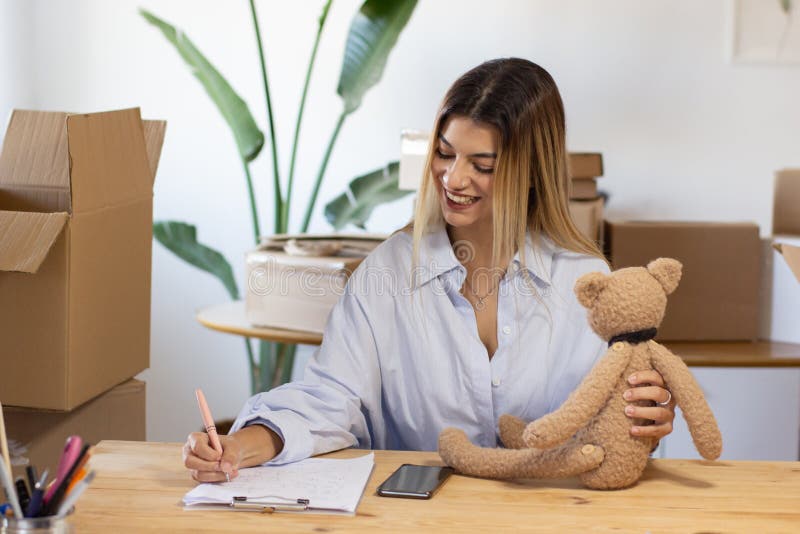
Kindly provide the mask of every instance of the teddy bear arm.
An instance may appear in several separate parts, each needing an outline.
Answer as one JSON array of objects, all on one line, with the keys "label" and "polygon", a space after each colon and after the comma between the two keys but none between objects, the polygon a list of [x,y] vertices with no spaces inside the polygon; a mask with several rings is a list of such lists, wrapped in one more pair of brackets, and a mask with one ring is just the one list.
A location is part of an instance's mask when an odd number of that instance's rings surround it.
[{"label": "teddy bear arm", "polygon": [[599,360],[577,388],[558,409],[528,424],[522,436],[528,447],[548,448],[561,444],[571,437],[600,411],[614,390],[629,362],[631,350],[627,345],[623,350],[610,350]]},{"label": "teddy bear arm", "polygon": [[717,423],[700,387],[691,372],[682,360],[664,347],[654,343],[655,349],[652,362],[653,366],[662,376],[677,405],[681,408],[696,447],[699,453],[706,459],[713,460],[720,456],[722,447],[722,439]]}]

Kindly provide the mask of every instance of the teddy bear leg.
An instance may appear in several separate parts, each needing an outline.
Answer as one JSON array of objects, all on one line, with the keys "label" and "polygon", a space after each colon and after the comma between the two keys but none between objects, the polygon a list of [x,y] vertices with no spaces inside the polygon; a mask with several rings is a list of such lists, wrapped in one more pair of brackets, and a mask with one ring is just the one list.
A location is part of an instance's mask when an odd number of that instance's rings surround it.
[{"label": "teddy bear leg", "polygon": [[[521,471],[517,478],[542,478],[551,479],[571,477],[595,470],[603,463],[605,456],[605,450],[598,445],[588,444],[572,440],[556,448],[543,450],[535,449],[526,449],[535,453],[530,456],[527,471]],[[520,452],[527,450],[523,448]]]},{"label": "teddy bear leg", "polygon": [[501,440],[506,448],[517,449],[527,448],[522,436],[527,423],[523,420],[517,417],[507,414],[500,416],[499,423],[499,432]]},{"label": "teddy bear leg", "polygon": [[528,478],[556,478],[572,476],[595,468],[603,462],[604,450],[598,446],[570,443],[553,450],[482,448],[471,443],[463,431],[453,428],[447,428],[441,434],[439,440],[439,453],[443,460],[460,473],[477,477],[501,479]]}]

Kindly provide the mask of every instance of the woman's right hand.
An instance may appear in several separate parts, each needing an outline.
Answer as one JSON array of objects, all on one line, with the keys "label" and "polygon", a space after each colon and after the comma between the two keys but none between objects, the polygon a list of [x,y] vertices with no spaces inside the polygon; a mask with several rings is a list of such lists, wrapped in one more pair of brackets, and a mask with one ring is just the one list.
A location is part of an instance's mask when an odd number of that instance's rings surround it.
[{"label": "woman's right hand", "polygon": [[208,434],[201,432],[192,432],[188,437],[183,449],[183,459],[185,467],[191,471],[192,478],[199,482],[227,482],[226,472],[233,479],[237,476],[242,454],[241,447],[234,435],[220,435],[219,439],[223,450],[222,455],[211,446]]},{"label": "woman's right hand", "polygon": [[260,465],[274,458],[283,449],[283,442],[277,434],[265,426],[253,425],[241,429],[230,435],[220,435],[219,439],[223,450],[222,455],[210,445],[208,434],[201,432],[190,433],[183,448],[183,459],[185,467],[191,471],[192,478],[199,482],[223,482],[227,480],[226,473],[233,479],[238,475],[240,468]]}]

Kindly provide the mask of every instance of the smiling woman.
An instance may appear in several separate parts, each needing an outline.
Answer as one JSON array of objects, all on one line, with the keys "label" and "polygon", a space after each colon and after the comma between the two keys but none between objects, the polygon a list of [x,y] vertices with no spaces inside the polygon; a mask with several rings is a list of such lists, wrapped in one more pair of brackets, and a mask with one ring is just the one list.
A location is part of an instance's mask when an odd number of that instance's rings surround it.
[{"label": "smiling woman", "polygon": [[[597,247],[579,234],[568,214],[564,111],[556,85],[546,70],[528,61],[514,58],[487,62],[466,73],[451,86],[438,113],[413,222],[378,246],[348,279],[347,288],[329,316],[322,344],[307,366],[304,379],[252,397],[242,409],[230,435],[221,437],[222,457],[209,445],[206,434],[190,434],[184,449],[184,463],[198,481],[221,481],[237,475],[238,469],[266,462],[287,463],[347,446],[379,449],[436,450],[439,432],[447,426],[461,427],[475,444],[496,447],[498,418],[506,412],[530,421],[555,410],[578,385],[607,347],[591,329],[572,289],[577,279],[588,272],[609,270]],[[642,413],[641,401],[662,402],[667,395],[661,375],[644,369],[630,382],[633,387],[626,417],[648,419],[656,424],[632,427],[633,434],[658,438],[669,433],[674,415],[670,405]]]}]

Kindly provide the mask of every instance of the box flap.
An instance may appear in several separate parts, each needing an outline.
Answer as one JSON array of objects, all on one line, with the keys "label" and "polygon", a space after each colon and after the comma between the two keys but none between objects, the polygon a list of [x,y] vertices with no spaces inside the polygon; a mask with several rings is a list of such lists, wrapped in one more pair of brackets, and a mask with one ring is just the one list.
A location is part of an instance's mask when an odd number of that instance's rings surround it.
[{"label": "box flap", "polygon": [[67,113],[14,110],[10,118],[0,158],[0,188],[16,189],[33,188],[69,190],[69,159],[65,123]]},{"label": "box flap", "polygon": [[71,115],[67,116],[67,129],[71,167],[71,180],[73,213],[85,212],[104,207],[113,206],[152,196],[152,173],[146,150],[143,127],[138,107],[125,110],[89,114]]},{"label": "box flap", "polygon": [[773,219],[773,235],[780,234],[800,235],[800,169],[784,169],[776,172],[774,194]]},{"label": "box flap", "polygon": [[778,243],[773,245],[776,250],[782,254],[790,269],[800,284],[800,247],[782,243]]},{"label": "box flap", "polygon": [[61,232],[68,219],[68,213],[45,213],[0,211],[0,271],[13,271],[29,273],[35,273],[39,268]]},{"label": "box flap", "polygon": [[160,158],[163,143],[165,135],[166,121],[146,120],[143,123],[145,142],[149,165],[151,170],[152,180],[154,182],[157,169]]}]

